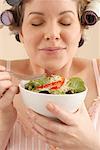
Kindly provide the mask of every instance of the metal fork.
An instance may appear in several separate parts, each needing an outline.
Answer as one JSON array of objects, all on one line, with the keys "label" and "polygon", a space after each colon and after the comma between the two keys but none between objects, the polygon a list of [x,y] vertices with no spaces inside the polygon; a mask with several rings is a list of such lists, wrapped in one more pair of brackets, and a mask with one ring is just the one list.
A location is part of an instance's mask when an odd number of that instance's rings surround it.
[{"label": "metal fork", "polygon": [[33,80],[38,79],[45,76],[45,74],[37,76],[31,75],[20,74],[12,71],[6,70],[6,72],[7,72],[14,76],[18,79],[25,80]]}]

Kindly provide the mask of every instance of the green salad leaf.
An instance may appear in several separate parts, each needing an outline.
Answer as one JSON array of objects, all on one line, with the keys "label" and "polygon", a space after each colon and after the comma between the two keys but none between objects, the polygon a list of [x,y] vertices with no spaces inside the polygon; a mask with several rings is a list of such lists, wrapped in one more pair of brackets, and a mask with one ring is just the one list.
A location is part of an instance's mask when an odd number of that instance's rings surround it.
[{"label": "green salad leaf", "polygon": [[79,93],[85,91],[86,88],[85,87],[84,81],[80,78],[78,77],[73,77],[69,79],[67,83],[67,86],[69,90],[73,91],[73,93]]},{"label": "green salad leaf", "polygon": [[41,78],[33,80],[31,80],[27,83],[25,85],[25,89],[32,91],[36,89],[36,87],[46,84],[50,82],[50,77],[42,76]]},{"label": "green salad leaf", "polygon": [[34,80],[33,80],[35,87],[43,85],[48,83],[49,81],[49,77],[46,77],[44,76],[38,79]]},{"label": "green salad leaf", "polygon": [[50,81],[57,81],[58,77],[59,77],[61,76],[57,76],[49,77],[44,76],[40,78],[39,79],[31,80],[27,83],[25,85],[25,89],[36,92],[40,93],[55,94],[70,94],[79,93],[85,91],[86,87],[85,89],[85,84],[83,80],[81,78],[77,77],[72,77],[68,80],[69,81],[65,80],[65,83],[59,88],[55,90],[56,89],[51,89],[47,87],[45,89],[45,87],[41,89],[37,89],[38,86],[41,86],[47,84],[52,82]]}]

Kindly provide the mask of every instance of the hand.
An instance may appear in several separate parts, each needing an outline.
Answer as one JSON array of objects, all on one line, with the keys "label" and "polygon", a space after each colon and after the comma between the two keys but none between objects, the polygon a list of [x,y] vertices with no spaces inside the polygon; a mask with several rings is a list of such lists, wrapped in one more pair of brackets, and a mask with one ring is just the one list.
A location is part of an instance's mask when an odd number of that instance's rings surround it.
[{"label": "hand", "polygon": [[11,106],[13,107],[13,105],[12,105],[15,94],[19,93],[18,92],[18,87],[14,86],[11,80],[11,77],[9,73],[4,70],[6,70],[5,67],[1,66],[0,67],[0,111],[2,112],[6,110],[7,110],[8,107],[10,108],[12,108],[8,106]]},{"label": "hand", "polygon": [[68,149],[69,150],[98,150],[100,149],[99,144],[99,142],[97,138],[96,132],[93,127],[92,123],[85,107],[84,104],[80,108],[77,112],[73,113],[73,114],[66,111],[66,112],[62,109],[57,106],[53,104],[48,104],[47,107],[48,110],[55,115],[55,117],[59,119],[59,121],[55,121],[43,116],[37,114],[31,110],[28,111],[29,117],[30,115],[30,120],[33,124],[33,133],[35,128],[35,134],[38,134],[38,138],[39,137],[46,142],[55,147],[58,147],[64,150]]}]

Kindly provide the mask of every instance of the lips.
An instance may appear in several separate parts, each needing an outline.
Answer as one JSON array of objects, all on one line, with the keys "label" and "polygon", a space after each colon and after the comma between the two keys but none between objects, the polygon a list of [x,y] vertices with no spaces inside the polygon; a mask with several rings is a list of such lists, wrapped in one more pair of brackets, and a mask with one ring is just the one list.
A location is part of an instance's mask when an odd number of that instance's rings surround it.
[{"label": "lips", "polygon": [[65,50],[67,48],[63,47],[45,47],[47,48],[38,49],[41,51],[54,51],[61,50]]}]

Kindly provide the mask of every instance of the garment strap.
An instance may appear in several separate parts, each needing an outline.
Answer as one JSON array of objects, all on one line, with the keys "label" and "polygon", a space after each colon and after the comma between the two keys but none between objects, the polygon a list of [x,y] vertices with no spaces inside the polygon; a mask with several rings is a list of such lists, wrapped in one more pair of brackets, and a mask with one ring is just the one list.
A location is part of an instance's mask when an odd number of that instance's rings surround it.
[{"label": "garment strap", "polygon": [[6,64],[6,70],[9,71],[11,70],[11,61],[8,61],[7,59]]},{"label": "garment strap", "polygon": [[93,59],[92,61],[93,65],[94,75],[95,75],[96,83],[97,87],[98,97],[100,97],[100,75],[99,70],[96,59]]}]

